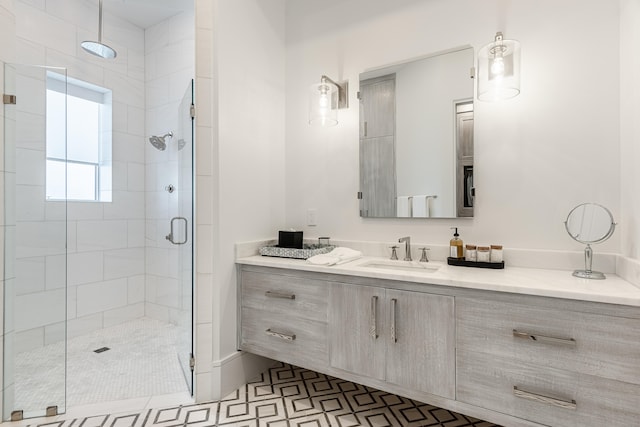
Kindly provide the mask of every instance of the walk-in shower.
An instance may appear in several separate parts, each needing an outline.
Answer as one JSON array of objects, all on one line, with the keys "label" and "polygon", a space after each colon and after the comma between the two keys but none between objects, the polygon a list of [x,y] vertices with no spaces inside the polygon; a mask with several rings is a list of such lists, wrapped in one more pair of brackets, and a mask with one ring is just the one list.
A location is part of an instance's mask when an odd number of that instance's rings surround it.
[{"label": "walk-in shower", "polygon": [[[147,28],[126,20],[128,14],[115,15],[121,2],[105,1],[106,24],[122,33],[110,36],[121,54],[113,61],[96,60],[78,47],[67,55],[59,55],[55,46],[64,42],[59,34],[34,32],[24,41],[29,28],[17,28],[17,43],[39,49],[58,68],[0,63],[3,70],[4,115],[0,176],[4,215],[2,260],[4,264],[2,414],[4,420],[59,414],[83,405],[171,394],[189,397],[193,390],[193,153],[194,125],[192,116],[194,63],[188,58],[195,58],[193,3],[188,1],[175,2],[185,8],[178,17],[175,9]],[[86,39],[85,13],[65,13],[84,9],[87,0],[60,0],[62,10],[37,12],[42,25],[65,23],[77,41]],[[33,8],[28,0],[15,0],[18,27],[29,20]],[[185,218],[185,223],[173,221],[179,246],[165,239],[174,217]],[[17,49],[15,62],[29,63],[34,57],[29,50]],[[183,61],[176,61],[169,52],[184,51]],[[170,193],[163,189],[170,182],[175,190]],[[151,71],[145,74],[145,64],[152,64]],[[143,0],[155,9],[156,1]],[[160,37],[169,33],[177,37]]]},{"label": "walk-in shower", "polygon": [[165,134],[161,136],[151,135],[153,136],[149,137],[149,141],[153,147],[161,151],[164,151],[167,147],[166,139],[167,137],[172,138],[174,134],[172,133],[174,132],[170,131]]}]

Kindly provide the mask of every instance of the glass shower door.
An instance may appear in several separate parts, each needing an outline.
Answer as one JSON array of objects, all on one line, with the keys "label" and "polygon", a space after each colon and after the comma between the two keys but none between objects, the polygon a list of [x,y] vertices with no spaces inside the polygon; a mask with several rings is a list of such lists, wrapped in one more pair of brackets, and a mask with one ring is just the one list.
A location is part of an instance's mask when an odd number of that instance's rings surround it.
[{"label": "glass shower door", "polygon": [[178,323],[178,340],[177,344],[179,362],[184,374],[189,390],[193,396],[194,347],[193,342],[193,285],[194,281],[193,264],[193,246],[194,176],[194,150],[193,95],[193,80],[191,80],[179,107],[179,125],[177,134],[178,166],[178,217],[174,218],[174,222],[181,224],[171,230],[178,233],[173,240],[179,243],[178,256],[180,293],[182,297]]},{"label": "glass shower door", "polygon": [[[54,72],[66,88],[66,69],[6,64],[4,68],[4,149],[4,251],[3,420],[58,414],[65,412],[66,396],[66,334],[67,295],[66,282],[67,218],[65,201],[47,201],[45,197],[46,157],[46,142],[48,135],[66,142],[66,108],[47,114],[47,76]],[[58,180],[66,181],[66,172]]]}]

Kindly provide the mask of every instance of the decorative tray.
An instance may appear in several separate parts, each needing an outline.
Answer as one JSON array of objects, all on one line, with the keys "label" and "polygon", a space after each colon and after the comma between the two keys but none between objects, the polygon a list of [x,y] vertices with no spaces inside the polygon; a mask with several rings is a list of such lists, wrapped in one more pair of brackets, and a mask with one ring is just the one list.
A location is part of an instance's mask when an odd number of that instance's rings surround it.
[{"label": "decorative tray", "polygon": [[447,257],[447,264],[449,265],[460,266],[481,268],[496,269],[504,269],[505,266],[504,261],[500,262],[482,262],[468,261],[463,258],[462,259]]},{"label": "decorative tray", "polygon": [[327,253],[333,250],[336,246],[321,246],[317,244],[304,244],[302,249],[292,248],[286,248],[275,246],[269,246],[260,248],[259,253],[264,256],[281,257],[285,258],[306,259],[313,256]]}]

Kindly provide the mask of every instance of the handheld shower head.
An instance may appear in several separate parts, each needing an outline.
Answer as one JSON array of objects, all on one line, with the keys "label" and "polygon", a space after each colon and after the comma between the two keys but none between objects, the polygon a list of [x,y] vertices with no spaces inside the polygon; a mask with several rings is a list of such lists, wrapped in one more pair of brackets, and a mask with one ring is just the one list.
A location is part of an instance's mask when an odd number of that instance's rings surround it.
[{"label": "handheld shower head", "polygon": [[162,136],[157,136],[153,135],[149,137],[149,141],[153,147],[161,151],[165,150],[167,146],[165,139],[167,137],[173,137],[173,133],[174,132],[170,131],[169,132],[165,134]]}]

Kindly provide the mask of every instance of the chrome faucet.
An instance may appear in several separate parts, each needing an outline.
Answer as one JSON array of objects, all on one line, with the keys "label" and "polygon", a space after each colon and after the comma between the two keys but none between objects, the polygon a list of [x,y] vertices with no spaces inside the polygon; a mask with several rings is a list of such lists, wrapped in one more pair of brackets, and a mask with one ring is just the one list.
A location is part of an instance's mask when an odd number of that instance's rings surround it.
[{"label": "chrome faucet", "polygon": [[410,242],[410,238],[408,235],[407,237],[403,237],[398,240],[399,243],[405,242],[405,256],[404,260],[407,261],[412,261],[411,254]]}]

